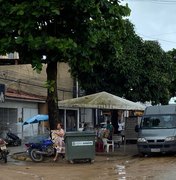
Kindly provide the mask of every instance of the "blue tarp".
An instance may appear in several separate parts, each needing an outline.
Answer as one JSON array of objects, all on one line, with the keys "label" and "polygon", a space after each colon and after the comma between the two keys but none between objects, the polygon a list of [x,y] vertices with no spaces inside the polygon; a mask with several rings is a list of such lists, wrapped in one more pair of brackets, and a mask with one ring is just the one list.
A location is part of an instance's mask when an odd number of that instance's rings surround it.
[{"label": "blue tarp", "polygon": [[48,115],[43,114],[39,114],[37,115],[36,115],[28,119],[24,122],[23,121],[23,125],[29,124],[38,123],[41,121],[47,121],[49,119]]}]

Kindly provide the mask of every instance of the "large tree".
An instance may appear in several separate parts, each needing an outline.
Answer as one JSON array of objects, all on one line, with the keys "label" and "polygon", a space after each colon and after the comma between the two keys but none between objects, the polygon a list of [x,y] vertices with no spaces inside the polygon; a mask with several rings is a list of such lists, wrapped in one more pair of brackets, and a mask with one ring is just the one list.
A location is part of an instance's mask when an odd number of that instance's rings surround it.
[{"label": "large tree", "polygon": [[[139,62],[138,54],[141,47],[142,47],[143,43],[142,39],[135,33],[133,24],[127,20],[123,20],[123,25],[124,31],[119,35],[118,29],[115,30],[111,36],[112,38],[102,39],[97,43],[96,48],[100,54],[99,58],[97,59],[97,63],[93,65],[91,69],[86,69],[81,67],[79,63],[75,64],[71,64],[73,76],[77,76],[81,87],[85,90],[87,94],[102,91],[107,91],[115,94],[121,96],[129,96],[130,91],[135,85],[139,78],[139,70],[142,68]],[[119,51],[119,44],[121,44],[120,49],[120,54]]]},{"label": "large tree", "polygon": [[163,104],[167,104],[169,99],[170,94],[169,92],[170,82],[171,84],[169,73],[170,75],[169,68],[170,62],[166,55],[165,51],[161,48],[160,44],[156,41],[145,41],[143,47],[142,49],[141,47],[140,57],[139,55],[141,66],[142,64],[142,68],[140,71],[140,77],[138,87],[136,87],[136,89],[138,88],[141,93],[140,97],[142,101],[151,101],[153,105],[154,104],[159,104],[159,103]]},{"label": "large tree", "polygon": [[101,39],[96,45],[96,50],[100,53],[96,62],[90,69],[82,68],[79,62],[71,64],[72,75],[78,77],[80,85],[86,92],[88,94],[101,91],[107,91],[115,94],[120,96],[124,96],[129,89],[130,91],[131,85],[135,79],[136,69],[138,65],[137,50],[141,46],[142,42],[141,38],[135,34],[133,25],[127,20],[123,20],[123,29],[125,30],[120,35],[118,29],[116,29],[112,32],[110,37],[106,37]]},{"label": "large tree", "polygon": [[168,67],[169,73],[169,75],[171,82],[169,89],[170,95],[172,97],[176,96],[176,49],[173,49],[171,50],[166,53],[168,61],[170,62]]},{"label": "large tree", "polygon": [[[47,76],[48,98],[47,97],[50,128],[53,129],[57,118],[57,78],[57,62],[68,62],[72,64],[79,64],[79,68],[91,70],[91,66],[96,63],[97,59],[101,56],[97,49],[97,45],[99,41],[105,41],[112,38],[116,38],[120,35],[123,29],[123,17],[129,15],[130,11],[127,6],[122,6],[118,0],[68,0],[70,1],[62,0],[25,0],[21,1],[15,0],[10,1],[4,0],[0,0],[1,11],[0,12],[0,54],[8,53],[16,51],[19,52],[21,63],[30,63],[35,70],[42,70],[42,62],[41,60],[44,54],[46,57],[45,61],[47,64]],[[116,33],[117,37],[112,34],[115,29]],[[117,40],[118,48],[120,50],[120,45]],[[114,54],[118,57],[118,51]]]},{"label": "large tree", "polygon": [[[106,40],[102,39],[97,46],[98,51],[101,52],[97,64],[94,64],[91,69],[87,70],[80,67],[78,63],[75,65],[77,66],[71,65],[73,75],[77,75],[79,77],[79,81],[82,88],[85,89],[88,94],[101,91],[107,91],[134,101],[152,101],[153,104],[162,103],[167,103],[169,96],[169,91],[170,79],[168,75],[169,71],[168,67],[170,63],[167,58],[165,53],[157,42],[153,41],[145,41],[136,34],[134,29],[134,25],[128,20],[124,20],[124,29],[123,34],[117,37],[118,31],[113,31],[115,38],[107,39]],[[118,52],[119,45],[117,44],[117,40],[121,45],[121,53],[116,56],[116,52]]]}]

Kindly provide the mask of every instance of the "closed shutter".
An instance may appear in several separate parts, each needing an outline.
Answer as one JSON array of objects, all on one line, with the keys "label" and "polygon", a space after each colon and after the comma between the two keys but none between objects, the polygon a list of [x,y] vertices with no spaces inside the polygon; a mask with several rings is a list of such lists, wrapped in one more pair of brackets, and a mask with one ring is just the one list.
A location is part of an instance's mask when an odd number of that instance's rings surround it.
[{"label": "closed shutter", "polygon": [[0,108],[0,131],[11,130],[12,132],[16,132],[17,130],[17,109],[15,108]]}]

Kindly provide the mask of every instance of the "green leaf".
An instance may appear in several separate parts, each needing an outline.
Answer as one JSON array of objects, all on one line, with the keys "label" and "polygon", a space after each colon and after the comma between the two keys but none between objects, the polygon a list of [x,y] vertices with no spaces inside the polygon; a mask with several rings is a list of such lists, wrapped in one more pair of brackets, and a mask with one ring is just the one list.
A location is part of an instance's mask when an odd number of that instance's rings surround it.
[{"label": "green leaf", "polygon": [[19,36],[15,39],[15,42],[18,44],[22,44],[23,42],[23,38]]},{"label": "green leaf", "polygon": [[22,15],[20,16],[24,15],[24,11],[23,10],[19,10],[17,13],[17,15]]},{"label": "green leaf", "polygon": [[51,11],[57,15],[60,15],[60,11],[58,9],[55,9]]}]

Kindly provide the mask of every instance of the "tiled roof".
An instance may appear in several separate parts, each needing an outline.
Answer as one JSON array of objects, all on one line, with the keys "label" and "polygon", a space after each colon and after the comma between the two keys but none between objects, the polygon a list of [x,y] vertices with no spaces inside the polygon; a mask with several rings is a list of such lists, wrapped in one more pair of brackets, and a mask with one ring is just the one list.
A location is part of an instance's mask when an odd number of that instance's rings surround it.
[{"label": "tiled roof", "polygon": [[17,90],[7,89],[7,91],[5,93],[5,98],[9,99],[13,99],[11,98],[20,100],[33,101],[46,101],[46,97],[32,94],[27,93],[23,92],[19,91],[21,92],[15,91]]}]

